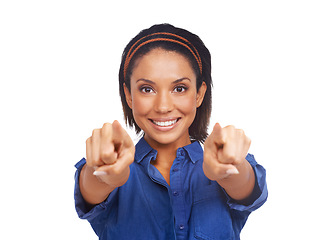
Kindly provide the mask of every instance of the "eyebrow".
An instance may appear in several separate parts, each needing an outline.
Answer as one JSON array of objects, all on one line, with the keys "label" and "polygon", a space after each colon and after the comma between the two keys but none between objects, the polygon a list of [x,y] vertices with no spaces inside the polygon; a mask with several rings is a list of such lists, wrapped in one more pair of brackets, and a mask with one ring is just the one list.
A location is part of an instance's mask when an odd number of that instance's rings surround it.
[{"label": "eyebrow", "polygon": [[[191,81],[189,78],[185,77],[178,79],[172,82],[174,84],[181,82],[185,80],[187,80]],[[146,82],[150,84],[154,84],[156,83],[148,79],[140,78],[142,79],[139,79],[135,82],[138,83],[139,81],[143,81]]]}]

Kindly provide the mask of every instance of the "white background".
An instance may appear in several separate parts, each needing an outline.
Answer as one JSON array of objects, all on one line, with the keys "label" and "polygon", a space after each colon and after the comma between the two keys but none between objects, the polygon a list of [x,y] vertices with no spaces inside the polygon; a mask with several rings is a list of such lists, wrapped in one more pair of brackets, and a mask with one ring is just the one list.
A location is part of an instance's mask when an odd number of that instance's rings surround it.
[{"label": "white background", "polygon": [[1,172],[0,177],[1,239],[97,239],[88,223],[78,218],[75,212],[73,198],[73,188],[74,164],[85,155],[85,141],[90,135],[92,130],[116,119],[123,123],[123,117],[118,91],[118,73],[121,55],[125,46],[139,31],[156,23],[168,22],[196,33],[201,37],[212,54],[214,90],[212,125],[218,121],[223,126],[231,124],[243,129],[253,141],[250,151],[267,170],[269,198],[265,205],[251,215],[241,235],[241,239],[329,239],[329,143],[330,35],[330,10],[328,1],[297,1],[289,0],[267,1],[88,1],[8,1],[0,2],[0,101],[1,107],[0,142]]}]

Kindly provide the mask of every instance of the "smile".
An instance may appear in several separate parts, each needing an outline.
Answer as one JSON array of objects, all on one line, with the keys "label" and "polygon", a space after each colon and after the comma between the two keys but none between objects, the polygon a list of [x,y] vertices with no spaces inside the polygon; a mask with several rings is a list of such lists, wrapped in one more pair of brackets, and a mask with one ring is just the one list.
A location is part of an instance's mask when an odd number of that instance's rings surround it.
[{"label": "smile", "polygon": [[162,127],[168,127],[173,125],[178,122],[179,118],[176,118],[178,119],[167,121],[160,121],[150,120],[156,125]]}]

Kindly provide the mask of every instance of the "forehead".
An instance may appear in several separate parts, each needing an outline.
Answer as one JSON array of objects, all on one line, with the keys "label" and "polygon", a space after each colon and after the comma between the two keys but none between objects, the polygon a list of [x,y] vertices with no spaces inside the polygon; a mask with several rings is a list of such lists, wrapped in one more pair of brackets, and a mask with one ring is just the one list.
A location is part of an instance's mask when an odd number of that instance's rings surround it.
[{"label": "forehead", "polygon": [[150,51],[144,55],[140,57],[135,61],[132,73],[132,78],[141,77],[148,78],[161,78],[165,77],[170,78],[177,78],[187,77],[197,79],[194,71],[189,60],[183,55],[174,51],[170,51],[159,48],[157,48]]}]

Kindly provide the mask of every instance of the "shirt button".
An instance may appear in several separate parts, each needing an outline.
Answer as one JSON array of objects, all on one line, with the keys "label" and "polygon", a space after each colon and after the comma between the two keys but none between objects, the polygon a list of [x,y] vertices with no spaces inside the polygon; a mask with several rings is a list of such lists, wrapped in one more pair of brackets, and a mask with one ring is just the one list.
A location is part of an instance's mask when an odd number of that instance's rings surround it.
[{"label": "shirt button", "polygon": [[176,191],[174,191],[173,194],[174,196],[178,196],[180,194]]},{"label": "shirt button", "polygon": [[174,172],[176,172],[180,170],[178,168],[174,168],[173,171]]},{"label": "shirt button", "polygon": [[183,230],[184,229],[184,225],[182,223],[179,227],[180,230]]}]

